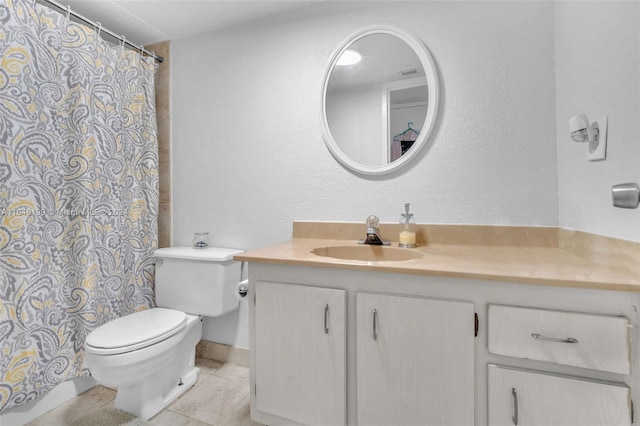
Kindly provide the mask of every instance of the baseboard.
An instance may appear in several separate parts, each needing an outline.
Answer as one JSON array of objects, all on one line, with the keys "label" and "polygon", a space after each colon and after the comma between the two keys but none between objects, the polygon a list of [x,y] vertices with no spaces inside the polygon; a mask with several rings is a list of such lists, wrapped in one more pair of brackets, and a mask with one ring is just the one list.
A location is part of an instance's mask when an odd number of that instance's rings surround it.
[{"label": "baseboard", "polygon": [[235,347],[229,345],[202,340],[196,345],[196,356],[198,357],[210,359],[221,362],[234,364],[246,367],[249,367],[249,351],[246,349]]},{"label": "baseboard", "polygon": [[92,377],[78,377],[60,384],[43,396],[34,401],[11,408],[0,413],[0,426],[12,426],[23,425],[29,422],[64,403],[72,399],[98,384]]}]

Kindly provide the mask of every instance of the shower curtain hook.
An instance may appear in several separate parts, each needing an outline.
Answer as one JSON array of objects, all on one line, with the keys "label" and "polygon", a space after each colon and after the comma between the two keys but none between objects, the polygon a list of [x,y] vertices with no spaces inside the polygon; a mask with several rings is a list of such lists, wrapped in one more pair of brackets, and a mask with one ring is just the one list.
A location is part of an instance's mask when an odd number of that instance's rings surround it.
[{"label": "shower curtain hook", "polygon": [[124,48],[126,41],[126,37],[123,35],[119,36],[121,37],[121,41],[120,46]]},{"label": "shower curtain hook", "polygon": [[71,13],[71,9],[70,5],[67,5],[66,8],[65,24],[68,24],[69,18]]},{"label": "shower curtain hook", "polygon": [[100,36],[102,28],[102,24],[98,21],[96,23],[97,29],[94,28],[96,32],[97,36]]}]

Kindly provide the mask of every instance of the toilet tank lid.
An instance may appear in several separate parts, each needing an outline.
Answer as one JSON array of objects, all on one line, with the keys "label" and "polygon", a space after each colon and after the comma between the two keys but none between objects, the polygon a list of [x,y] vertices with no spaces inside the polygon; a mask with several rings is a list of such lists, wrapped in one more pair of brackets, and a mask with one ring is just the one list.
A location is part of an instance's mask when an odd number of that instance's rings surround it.
[{"label": "toilet tank lid", "polygon": [[154,256],[157,258],[165,258],[183,259],[221,262],[233,260],[233,257],[244,252],[243,250],[237,249],[214,247],[199,249],[188,247],[168,247],[159,249],[154,252]]}]

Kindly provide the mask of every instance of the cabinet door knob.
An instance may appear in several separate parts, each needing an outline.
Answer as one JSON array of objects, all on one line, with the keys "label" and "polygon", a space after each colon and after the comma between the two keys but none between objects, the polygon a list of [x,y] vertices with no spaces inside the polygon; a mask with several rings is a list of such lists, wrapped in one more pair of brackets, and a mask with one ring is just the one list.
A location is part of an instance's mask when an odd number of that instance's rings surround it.
[{"label": "cabinet door knob", "polygon": [[513,404],[513,408],[514,414],[512,417],[513,422],[515,426],[519,425],[518,424],[518,405],[517,392],[515,388],[512,388]]},{"label": "cabinet door knob", "polygon": [[561,343],[578,343],[578,340],[574,338],[570,337],[564,338],[557,338],[544,336],[540,334],[534,333],[530,335],[535,339]]},{"label": "cabinet door knob", "polygon": [[327,304],[325,304],[324,311],[324,330],[325,334],[328,334],[329,332],[328,323],[329,305]]},{"label": "cabinet door knob", "polygon": [[373,318],[372,322],[373,330],[373,337],[374,341],[377,341],[377,310],[375,309],[373,309]]}]

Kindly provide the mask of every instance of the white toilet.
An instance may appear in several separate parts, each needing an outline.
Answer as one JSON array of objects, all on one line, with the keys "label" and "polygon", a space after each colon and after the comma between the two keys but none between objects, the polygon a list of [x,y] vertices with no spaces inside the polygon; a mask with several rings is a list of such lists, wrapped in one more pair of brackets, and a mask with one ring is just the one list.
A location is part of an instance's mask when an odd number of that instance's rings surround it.
[{"label": "white toilet", "polygon": [[233,261],[233,256],[242,253],[241,250],[218,248],[195,249],[190,247],[161,248],[155,252],[156,262],[155,289],[157,308],[141,311],[109,322],[92,331],[87,337],[85,347],[87,365],[94,378],[101,384],[117,389],[115,407],[145,420],[156,414],[189,388],[197,381],[199,369],[195,367],[195,347],[202,335],[202,316],[220,316],[238,308],[240,302],[234,295],[236,283],[241,280],[241,263]]}]

